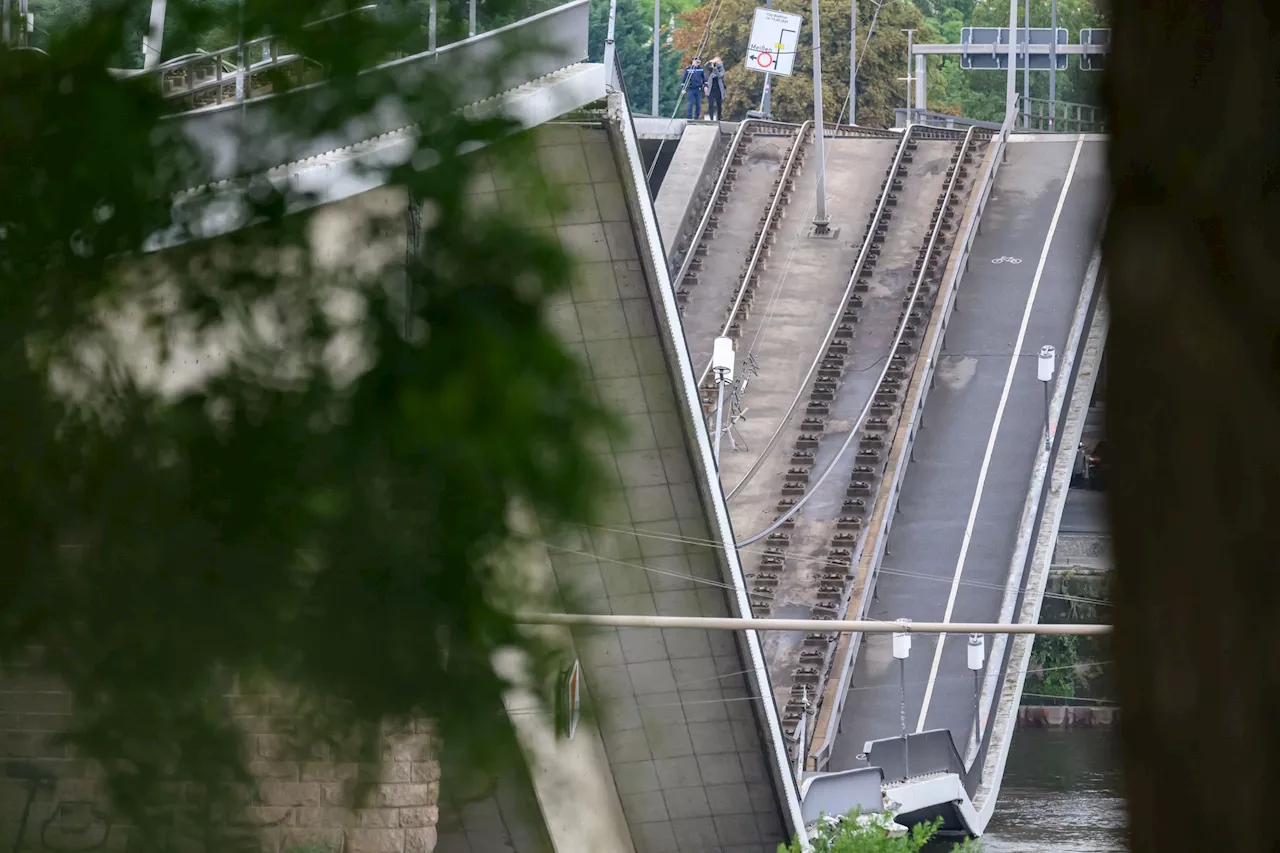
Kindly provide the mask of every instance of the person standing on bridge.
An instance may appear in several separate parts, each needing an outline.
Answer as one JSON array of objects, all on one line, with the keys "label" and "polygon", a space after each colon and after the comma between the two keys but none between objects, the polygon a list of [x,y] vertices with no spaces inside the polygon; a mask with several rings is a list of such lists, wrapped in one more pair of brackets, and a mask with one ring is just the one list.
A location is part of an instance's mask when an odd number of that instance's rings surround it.
[{"label": "person standing on bridge", "polygon": [[700,58],[694,57],[690,66],[683,72],[682,88],[687,91],[688,101],[687,118],[693,120],[701,120],[702,100],[707,87],[706,73],[702,66]]},{"label": "person standing on bridge", "polygon": [[718,55],[710,61],[706,70],[709,78],[708,91],[708,119],[712,121],[722,121],[723,101],[727,93],[724,80],[725,70],[721,59]]}]

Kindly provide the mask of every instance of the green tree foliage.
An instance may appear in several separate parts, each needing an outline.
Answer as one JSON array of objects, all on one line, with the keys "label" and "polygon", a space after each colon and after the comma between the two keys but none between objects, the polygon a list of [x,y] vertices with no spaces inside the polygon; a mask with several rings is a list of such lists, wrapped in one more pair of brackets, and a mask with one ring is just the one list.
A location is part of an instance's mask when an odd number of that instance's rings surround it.
[{"label": "green tree foliage", "polygon": [[[284,212],[305,199],[298,190],[245,178],[259,226],[245,232],[138,257],[143,241],[165,229],[181,234],[215,198],[212,189],[191,192],[176,215],[173,192],[206,183],[209,155],[170,118],[151,78],[120,81],[105,69],[134,36],[123,8],[96,8],[48,37],[48,55],[0,50],[0,386],[0,668],[34,645],[77,700],[70,742],[105,766],[115,808],[140,826],[139,849],[156,849],[159,826],[203,830],[212,849],[232,850],[219,815],[242,804],[248,778],[239,735],[223,697],[230,679],[263,679],[290,689],[301,751],[323,742],[341,754],[377,758],[377,728],[411,718],[436,720],[450,767],[515,760],[491,657],[501,648],[523,648],[543,675],[557,650],[512,623],[511,605],[548,606],[512,570],[512,550],[528,536],[522,517],[540,518],[543,537],[555,535],[549,521],[589,523],[604,476],[592,451],[610,425],[577,361],[543,322],[548,303],[570,285],[571,263],[553,233],[526,228],[531,209],[555,202],[530,176],[531,143],[505,119],[463,117],[455,73],[487,74],[486,68],[438,69],[414,77],[356,73],[411,46],[421,35],[368,16],[344,19],[339,30],[298,25],[344,8],[294,0],[245,0],[245,34],[279,34],[331,74],[323,109],[308,96],[275,97],[270,123],[243,127],[227,154],[256,151],[270,139],[313,138],[394,100],[419,130],[413,163],[386,173],[390,196],[417,199],[426,211],[416,252],[392,251],[390,267],[320,263],[312,253],[311,216]],[[356,245],[375,247],[418,232],[395,204],[357,225]],[[202,365],[203,377],[166,388],[147,367],[174,363],[217,343],[223,356]],[[467,191],[487,168],[510,187],[501,206],[471,204]],[[180,811],[164,795],[174,781],[192,782]],[[178,20],[199,20],[197,5],[169,0]]]},{"label": "green tree foliage", "polygon": [[[1008,5],[1000,0],[885,0],[860,0],[858,30],[857,123],[870,126],[893,126],[895,109],[906,105],[907,38],[904,29],[916,30],[915,41],[959,43],[962,26],[1008,26]],[[722,0],[705,4],[683,15],[674,40],[687,61],[696,51],[707,57],[720,54],[728,67],[726,117],[739,118],[759,104],[764,76],[744,67],[755,1],[751,0]],[[930,110],[986,120],[1001,120],[1004,115],[1006,75],[1002,72],[961,71],[958,58],[931,58],[926,87]],[[850,60],[849,4],[840,0],[821,0],[824,111],[827,121],[834,121],[844,108],[848,92]],[[792,77],[773,79],[773,113],[782,120],[799,121],[812,117],[811,4],[802,0],[778,0],[774,8],[800,15],[805,20]],[[1099,74],[1073,69],[1058,75],[1058,99],[1064,101],[1098,103]],[[1104,25],[1091,0],[1059,0],[1059,25],[1071,31]],[[1033,0],[1031,9],[1032,25],[1049,26],[1049,0]],[[1048,74],[1039,72],[1032,77],[1032,97],[1048,97]]]},{"label": "green tree foliage", "polygon": [[[906,69],[906,36],[902,29],[921,29],[925,22],[918,8],[900,0],[879,6],[869,0],[859,3],[859,52],[866,55],[859,60],[857,121],[868,126],[893,126],[893,108],[905,106],[906,84],[896,81]],[[683,16],[676,43],[690,59],[706,35],[706,43],[701,52],[704,57],[720,55],[727,66],[725,116],[735,120],[759,105],[765,76],[744,67],[755,0],[722,0],[717,4],[706,5]],[[832,123],[844,110],[848,91],[850,56],[849,4],[840,0],[821,0],[824,113]],[[773,8],[801,15],[804,20],[792,77],[773,77],[772,112],[777,119],[800,122],[812,116],[813,103],[810,4],[804,0],[778,0]]]},{"label": "green tree foliage", "polygon": [[[632,111],[647,114],[651,112],[653,59],[652,52],[652,1],[645,10],[640,0],[618,0],[615,15],[615,44]],[[680,55],[666,41],[665,36],[660,35],[659,115],[671,116],[679,99]],[[602,61],[607,34],[609,7],[609,0],[593,0],[590,9],[590,27],[589,60],[595,62]]]},{"label": "green tree foliage", "polygon": [[[898,826],[896,834],[890,831],[896,826],[887,815],[876,813],[861,815],[855,811],[844,819],[834,823],[821,821],[815,838],[810,839],[814,853],[919,853],[934,838],[941,823],[940,819],[927,824],[919,824],[905,832]],[[952,846],[952,853],[981,853],[981,846],[970,838]],[[800,839],[794,839],[790,845],[780,845],[777,853],[801,853]]]},{"label": "green tree foliage", "polygon": [[[930,60],[928,99],[930,108],[982,120],[999,121],[1004,118],[1007,72],[961,70],[959,57],[935,57]],[[996,0],[919,0],[926,12],[929,30],[940,42],[959,43],[963,26],[1008,27],[1009,3]],[[1079,70],[1078,58],[1072,56],[1067,71],[1056,74],[1057,98],[1060,102],[1100,104],[1102,73]],[[1058,0],[1058,26],[1067,29],[1073,42],[1077,40],[1079,29],[1107,27],[1103,13],[1093,0]],[[1032,27],[1049,27],[1051,22],[1051,0],[1031,0],[1030,21]],[[1032,72],[1030,82],[1031,98],[1048,99],[1050,75],[1046,72]],[[1019,0],[1019,19],[1022,24],[1023,2]],[[1022,78],[1019,74],[1017,92],[1022,94]]]}]

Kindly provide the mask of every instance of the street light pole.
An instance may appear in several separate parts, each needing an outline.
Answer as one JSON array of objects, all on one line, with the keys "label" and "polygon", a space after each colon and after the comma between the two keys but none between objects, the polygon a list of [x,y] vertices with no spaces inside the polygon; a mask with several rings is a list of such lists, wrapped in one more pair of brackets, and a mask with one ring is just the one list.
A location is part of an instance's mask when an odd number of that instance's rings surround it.
[{"label": "street light pole", "polygon": [[856,125],[856,87],[857,65],[857,0],[851,0],[851,37],[850,60],[850,74],[848,104],[848,124],[852,126]]},{"label": "street light pole", "polygon": [[[1006,118],[1015,104],[1016,90],[1016,55],[1017,9],[1017,0],[1010,0],[1009,41],[1009,59],[1006,84]],[[1007,130],[1013,130],[1012,124]]]},{"label": "street light pole", "polygon": [[1056,59],[1057,11],[1057,0],[1051,0],[1051,33],[1049,91],[1049,131],[1053,132],[1055,128],[1056,106]]},{"label": "street light pole", "polygon": [[811,5],[812,23],[814,110],[814,126],[815,152],[817,160],[816,185],[816,215],[813,221],[816,234],[825,235],[830,221],[827,215],[825,189],[825,162],[824,133],[825,129],[823,113],[821,67],[819,7],[819,0],[812,0]]},{"label": "street light pole", "polygon": [[[909,744],[906,717],[906,685],[905,664],[910,654],[912,642],[911,634],[905,631],[892,634],[892,651],[894,658],[898,660],[900,673],[900,708],[902,736],[904,743],[904,768],[906,777],[910,777],[909,764]],[[902,627],[910,626],[910,620],[903,618],[896,620]]]},{"label": "street light pole", "polygon": [[1029,78],[1030,66],[1029,57],[1030,35],[1030,0],[1024,0],[1024,61],[1023,84],[1023,129],[1029,129]]},{"label": "street light pole", "polygon": [[970,633],[967,650],[967,661],[968,667],[974,674],[974,737],[975,749],[981,736],[980,725],[980,705],[981,671],[983,667],[985,654],[985,637],[979,633]]},{"label": "street light pole", "polygon": [[152,0],[150,13],[149,28],[143,39],[143,69],[153,68],[159,61],[161,56],[166,15],[167,0]]},{"label": "street light pole", "polygon": [[1052,443],[1050,412],[1050,385],[1054,377],[1056,356],[1055,348],[1050,345],[1044,345],[1039,352],[1037,366],[1037,377],[1044,387],[1045,411],[1045,450],[1050,452]]},{"label": "street light pole", "polygon": [[652,81],[651,104],[651,114],[654,118],[659,116],[660,84],[660,42],[661,20],[661,0],[654,0],[653,44],[652,53]]}]

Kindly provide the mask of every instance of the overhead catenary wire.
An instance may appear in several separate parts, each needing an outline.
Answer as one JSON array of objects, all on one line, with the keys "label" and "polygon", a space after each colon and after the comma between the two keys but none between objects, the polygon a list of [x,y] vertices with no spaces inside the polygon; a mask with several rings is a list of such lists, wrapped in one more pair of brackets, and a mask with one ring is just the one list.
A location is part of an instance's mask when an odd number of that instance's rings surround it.
[{"label": "overhead catenary wire", "polygon": [[[607,563],[672,577],[688,580],[694,583],[726,589],[734,589],[732,585],[717,580],[660,569],[621,559],[601,556],[539,541],[533,543],[559,551],[599,560]],[[644,536],[683,544],[722,550],[722,545],[717,541],[663,534],[607,528],[595,528],[606,532]],[[921,572],[917,572],[882,566],[877,570],[881,574],[949,584],[952,580]],[[1110,601],[1082,596],[1045,591],[1044,597],[1071,603],[1095,606],[1114,606]],[[962,579],[961,585],[970,588],[1002,592],[1006,588],[1002,584]],[[810,563],[819,569],[837,569],[848,568],[847,564],[828,559],[813,559]],[[764,556],[769,553],[765,548],[740,548],[738,553]]]},{"label": "overhead catenary wire", "polygon": [[[666,131],[663,135],[653,159],[646,173],[646,183],[650,182],[654,171],[660,159],[662,151],[670,134],[670,129],[675,120],[688,87],[687,82],[688,73],[682,72],[681,86],[675,108],[668,121]],[[720,8],[721,0],[715,0],[708,15],[701,42],[694,56],[700,57],[710,37],[711,28]]]},{"label": "overhead catenary wire", "polygon": [[[691,698],[653,702],[642,701],[649,696],[643,694],[635,696],[637,708],[642,709],[736,703],[747,701],[762,701],[766,698],[755,694]],[[875,691],[899,691],[903,685],[909,688],[919,687],[927,682],[911,680],[904,683],[896,681],[890,684],[849,686],[847,692],[864,694]],[[1077,670],[1110,665],[1114,661],[1100,661],[1055,666],[1027,670],[1027,675],[1041,675],[1069,669]],[[694,686],[730,677],[750,675],[751,671],[744,670],[718,675],[712,678],[683,682],[674,682],[677,692],[693,687],[691,692],[702,693],[706,690]],[[972,679],[967,675],[939,678],[938,682],[957,686],[972,687]],[[529,707],[506,710],[508,714],[519,715],[545,714],[544,709]],[[1036,698],[1051,698],[1059,701],[1064,697],[1048,694],[1022,692],[1021,696]],[[1105,705],[1119,704],[1113,699],[1087,697],[1089,702]],[[746,690],[740,687],[708,688],[727,691]]]}]

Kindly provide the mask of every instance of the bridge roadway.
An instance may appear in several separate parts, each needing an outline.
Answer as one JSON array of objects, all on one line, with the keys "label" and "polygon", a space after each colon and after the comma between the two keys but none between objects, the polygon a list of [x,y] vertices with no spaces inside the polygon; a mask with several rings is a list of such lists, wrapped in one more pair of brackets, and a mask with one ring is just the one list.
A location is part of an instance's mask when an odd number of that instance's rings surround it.
[{"label": "bridge roadway", "polygon": [[[959,293],[907,473],[868,618],[997,622],[1015,547],[1016,533],[1043,435],[1044,391],[1036,376],[1036,354],[1044,343],[1064,348],[1083,281],[1099,233],[1105,189],[1105,143],[1065,136],[1058,141],[1010,142],[974,245],[969,270],[959,281]],[[948,728],[962,755],[974,720],[974,678],[967,668],[965,637],[944,637],[940,659],[935,660],[938,638],[916,634],[905,670],[905,721],[908,732]],[[890,635],[864,637],[829,770],[866,766],[860,756],[867,741],[900,735],[903,724],[899,666],[892,656]],[[1044,251],[1048,253],[1036,287],[1037,266]],[[1067,189],[1060,215],[1054,216],[1066,181]]]}]

